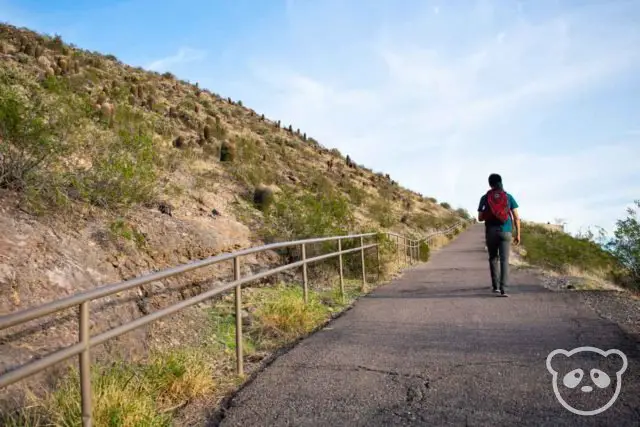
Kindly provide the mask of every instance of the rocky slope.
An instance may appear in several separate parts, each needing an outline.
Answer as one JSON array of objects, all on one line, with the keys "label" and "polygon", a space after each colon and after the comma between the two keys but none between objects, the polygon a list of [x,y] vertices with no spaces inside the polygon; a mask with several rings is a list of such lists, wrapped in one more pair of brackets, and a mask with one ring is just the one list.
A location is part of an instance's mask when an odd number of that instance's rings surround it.
[{"label": "rocky slope", "polygon": [[[255,245],[276,238],[295,238],[378,229],[418,235],[453,224],[468,214],[401,187],[387,175],[370,170],[335,150],[326,149],[302,130],[268,118],[234,101],[167,74],[162,75],[125,65],[115,59],[68,45],[59,39],[0,24],[0,315],[107,283],[111,283],[192,260]],[[224,264],[99,301],[91,308],[96,315],[92,330],[94,334],[202,291],[216,281],[231,278],[231,266]],[[0,371],[76,340],[76,314],[70,309],[62,317],[33,322],[29,327],[0,332]],[[198,338],[193,332],[203,313],[193,309],[171,319],[169,327],[162,322],[109,343],[94,356],[119,353],[132,358],[156,344],[176,345]],[[260,270],[281,260],[275,253],[243,259],[245,273]]]}]

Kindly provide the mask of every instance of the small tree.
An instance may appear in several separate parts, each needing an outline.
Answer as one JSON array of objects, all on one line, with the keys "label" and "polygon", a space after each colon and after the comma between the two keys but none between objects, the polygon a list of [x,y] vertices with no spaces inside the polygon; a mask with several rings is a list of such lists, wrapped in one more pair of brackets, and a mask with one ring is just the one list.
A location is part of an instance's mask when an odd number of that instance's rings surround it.
[{"label": "small tree", "polygon": [[[608,244],[612,252],[618,259],[629,271],[630,278],[637,287],[640,283],[640,218],[636,209],[632,207],[627,209],[628,217],[617,221],[614,233],[614,239]],[[634,202],[636,208],[640,208],[640,199]]]}]

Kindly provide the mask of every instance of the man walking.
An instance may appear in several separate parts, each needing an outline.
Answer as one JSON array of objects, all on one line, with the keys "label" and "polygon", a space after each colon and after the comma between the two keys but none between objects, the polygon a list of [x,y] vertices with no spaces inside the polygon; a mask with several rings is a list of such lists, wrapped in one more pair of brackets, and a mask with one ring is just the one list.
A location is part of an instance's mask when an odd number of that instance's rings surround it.
[{"label": "man walking", "polygon": [[[499,296],[506,297],[505,289],[508,283],[509,255],[512,238],[517,246],[520,242],[520,218],[517,210],[518,205],[512,195],[504,191],[501,175],[491,174],[488,179],[491,189],[481,197],[478,212],[478,220],[485,223],[485,237],[486,245],[489,255],[489,261],[493,292],[499,292]],[[515,222],[515,239],[513,235],[513,226]],[[501,271],[498,277],[498,265]]]}]

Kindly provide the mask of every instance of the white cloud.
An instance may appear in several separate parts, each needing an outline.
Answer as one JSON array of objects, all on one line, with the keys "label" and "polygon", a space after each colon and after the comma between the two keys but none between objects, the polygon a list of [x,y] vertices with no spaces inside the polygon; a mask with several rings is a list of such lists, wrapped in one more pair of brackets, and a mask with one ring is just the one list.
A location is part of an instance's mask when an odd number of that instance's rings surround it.
[{"label": "white cloud", "polygon": [[[384,31],[364,42],[358,35],[358,15],[354,10],[353,27],[332,27],[333,36],[340,35],[345,41],[341,48],[366,45],[366,49],[354,50],[355,60],[348,64],[331,62],[333,47],[319,41],[299,48],[304,54],[294,62],[284,57],[260,58],[255,64],[256,87],[265,97],[251,105],[302,129],[328,147],[335,147],[370,167],[390,173],[394,179],[411,188],[475,212],[478,197],[486,190],[488,173],[500,172],[519,200],[523,217],[546,222],[564,216],[573,230],[594,224],[609,228],[624,212],[625,201],[639,197],[637,161],[640,156],[640,140],[618,141],[613,139],[620,131],[611,128],[609,141],[581,139],[579,148],[568,155],[551,131],[544,136],[550,140],[533,141],[530,131],[543,135],[547,110],[554,108],[574,108],[577,96],[585,102],[600,102],[588,97],[619,77],[638,71],[638,33],[620,24],[606,25],[607,5],[587,13],[579,10],[530,23],[525,20],[522,4],[517,5],[517,19],[507,19],[508,25],[495,24],[502,10],[489,1],[480,1],[467,18],[479,17],[478,28],[454,30],[446,22],[439,31],[415,23],[426,18],[416,11],[416,22],[381,22]],[[308,7],[301,15],[292,4],[289,14],[296,28],[311,29],[323,24]],[[320,67],[305,67],[305,60],[320,56],[328,59]],[[598,125],[596,117],[592,123],[566,123],[575,129]],[[290,34],[294,46],[297,32]]]},{"label": "white cloud", "polygon": [[156,60],[147,65],[146,68],[153,71],[166,71],[175,66],[191,62],[200,61],[206,58],[206,51],[185,47],[181,47],[176,54]]}]

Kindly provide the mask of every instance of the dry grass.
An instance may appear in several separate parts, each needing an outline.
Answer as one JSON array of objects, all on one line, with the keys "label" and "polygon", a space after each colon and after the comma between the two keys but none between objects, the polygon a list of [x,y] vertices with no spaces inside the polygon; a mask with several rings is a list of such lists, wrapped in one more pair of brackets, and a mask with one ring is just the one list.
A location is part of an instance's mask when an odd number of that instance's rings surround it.
[{"label": "dry grass", "polygon": [[432,242],[430,246],[433,249],[438,249],[443,247],[451,241],[452,240],[448,237],[444,235],[437,235],[432,238],[431,241]]},{"label": "dry grass", "polygon": [[[142,364],[116,363],[110,366],[94,366],[91,373],[94,426],[169,426],[171,419],[171,410],[186,403],[191,400],[215,391],[212,356],[199,349],[183,349],[153,355],[147,362]],[[19,412],[2,421],[8,425],[38,426],[49,425],[68,427],[81,425],[80,391],[77,371],[73,371],[60,382],[54,391],[40,398],[30,395],[30,404]]]},{"label": "dry grass", "polygon": [[[174,419],[174,412],[195,399],[223,395],[239,384],[239,379],[231,368],[235,359],[235,315],[233,294],[228,294],[216,303],[210,311],[209,333],[198,348],[175,349],[154,353],[145,362],[136,364],[121,362],[106,366],[94,366],[92,372],[94,426],[170,426]],[[344,284],[345,292],[344,299],[340,289],[338,276],[334,275],[325,284],[310,280],[308,303],[304,302],[302,285],[298,283],[280,284],[271,287],[247,288],[243,289],[243,310],[250,315],[249,323],[243,327],[244,355],[247,359],[257,353],[269,353],[308,334],[329,320],[335,312],[342,311],[364,293],[361,279],[345,278]],[[0,420],[6,426],[77,426],[81,424],[80,390],[77,371],[73,371],[59,383],[54,392],[38,398],[31,394],[28,403],[19,412],[2,416]],[[398,261],[395,242],[381,237],[382,282],[368,284],[370,289],[393,277],[404,264],[402,256]],[[439,239],[438,243],[443,246],[448,239]],[[366,265],[374,266],[369,257]]]}]

